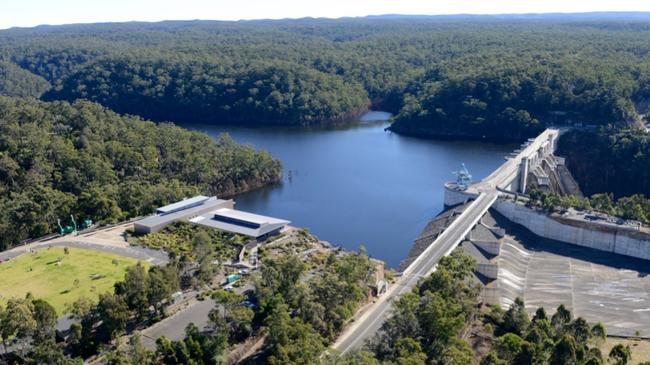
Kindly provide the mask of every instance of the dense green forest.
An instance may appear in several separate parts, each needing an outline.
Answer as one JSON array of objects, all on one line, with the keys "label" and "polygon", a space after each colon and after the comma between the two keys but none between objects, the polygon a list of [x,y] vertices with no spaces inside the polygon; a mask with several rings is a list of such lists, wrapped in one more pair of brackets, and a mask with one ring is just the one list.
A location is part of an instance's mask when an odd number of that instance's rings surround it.
[{"label": "dense green forest", "polygon": [[0,248],[6,248],[21,240],[53,233],[58,218],[67,221],[71,213],[79,220],[87,218],[104,223],[150,213],[158,206],[201,192],[222,195],[229,195],[257,187],[278,180],[281,170],[281,164],[265,152],[257,152],[253,148],[235,144],[229,137],[224,136],[215,141],[205,134],[187,131],[171,124],[156,124],[133,117],[121,116],[97,104],[81,100],[72,104],[65,102],[42,102],[34,100],[0,97]]},{"label": "dense green forest", "polygon": [[[424,137],[505,140],[521,140],[536,134],[549,124],[570,123],[601,126],[599,133],[575,132],[566,136],[560,150],[587,195],[611,191],[617,197],[649,193],[647,134],[628,125],[640,123],[636,105],[646,105],[650,95],[650,18],[642,16],[628,18],[612,16],[586,17],[493,17],[380,17],[376,18],[230,22],[201,21],[50,26],[0,31],[0,94],[72,101],[81,98],[97,102],[119,113],[131,114],[157,121],[254,124],[305,124],[347,121],[372,106],[395,113],[392,131]],[[229,193],[256,186],[276,175],[275,168],[233,166],[237,153],[218,171],[174,175],[184,192],[187,185]],[[82,188],[69,182],[56,190],[75,195],[115,181],[112,176],[94,180]],[[108,212],[102,217],[130,216],[148,210],[132,206],[134,199],[119,198],[119,213]],[[142,175],[131,167],[115,178],[121,179],[120,192],[128,189],[129,177]],[[3,173],[4,185],[13,186],[11,174]],[[51,179],[59,180],[74,179],[62,172]],[[241,151],[225,139],[217,143]],[[174,178],[156,184],[174,184]],[[25,238],[24,231],[11,237]],[[258,164],[270,165],[270,158]],[[75,208],[79,214],[93,215]]]},{"label": "dense green forest", "polygon": [[608,124],[637,120],[634,102],[650,97],[649,20],[642,16],[627,19],[606,15],[599,17],[572,16],[531,18],[439,17],[380,17],[376,18],[230,22],[202,21],[74,25],[0,31],[0,57],[39,77],[26,84],[24,94],[37,95],[43,78],[53,85],[43,98],[73,100],[80,97],[98,102],[119,112],[134,114],[158,121],[228,123],[264,123],[305,124],[349,120],[370,106],[396,113],[393,131],[420,136],[506,140],[518,140],[533,135],[549,123],[572,121],[587,124]]},{"label": "dense green forest", "polygon": [[155,120],[169,120],[183,122],[208,122],[223,121],[253,124],[283,123],[288,124],[308,124],[323,121],[344,120],[367,109],[367,96],[361,85],[347,83],[340,77],[323,73],[301,66],[279,61],[252,65],[248,67],[229,66],[209,61],[198,61],[186,57],[172,60],[157,56],[145,56],[137,54],[115,58],[105,58],[76,72],[73,77],[66,79],[59,90],[47,94],[44,98],[74,100],[80,98],[95,100],[120,112],[140,115]]},{"label": "dense green forest", "polygon": [[50,85],[45,79],[19,67],[15,64],[7,61],[0,60],[0,95],[4,95],[20,97],[40,97],[45,91],[49,89]]},{"label": "dense green forest", "polygon": [[615,198],[619,198],[636,194],[642,194],[650,198],[650,134],[636,129],[603,128],[598,131],[571,131],[562,136],[558,145],[558,153],[566,157],[567,165],[577,180],[586,196],[600,193],[612,193]]}]

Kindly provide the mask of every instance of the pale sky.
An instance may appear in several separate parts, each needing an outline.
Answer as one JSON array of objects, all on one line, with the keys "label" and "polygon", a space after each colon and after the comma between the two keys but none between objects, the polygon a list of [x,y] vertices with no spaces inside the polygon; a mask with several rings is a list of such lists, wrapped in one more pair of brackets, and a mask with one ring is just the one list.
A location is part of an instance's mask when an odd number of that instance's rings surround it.
[{"label": "pale sky", "polygon": [[646,0],[450,0],[0,0],[0,29],[16,26],[30,27],[41,24],[60,24],[102,22],[180,20],[198,19],[221,20],[297,18],[309,16],[314,17],[333,17],[390,14],[411,14],[426,15],[449,14],[483,14],[618,11],[650,11],[650,1]]}]

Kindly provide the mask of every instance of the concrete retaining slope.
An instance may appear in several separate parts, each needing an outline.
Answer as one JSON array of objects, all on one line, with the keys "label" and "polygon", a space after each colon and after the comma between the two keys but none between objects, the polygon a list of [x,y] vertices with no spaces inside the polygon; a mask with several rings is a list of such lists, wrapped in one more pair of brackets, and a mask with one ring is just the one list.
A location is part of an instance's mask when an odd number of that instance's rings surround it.
[{"label": "concrete retaining slope", "polygon": [[500,200],[494,203],[493,208],[512,222],[519,224],[541,237],[599,250],[643,259],[650,260],[650,235],[628,227],[619,227],[610,224],[594,223],[555,216],[551,216],[514,202],[505,200]]}]

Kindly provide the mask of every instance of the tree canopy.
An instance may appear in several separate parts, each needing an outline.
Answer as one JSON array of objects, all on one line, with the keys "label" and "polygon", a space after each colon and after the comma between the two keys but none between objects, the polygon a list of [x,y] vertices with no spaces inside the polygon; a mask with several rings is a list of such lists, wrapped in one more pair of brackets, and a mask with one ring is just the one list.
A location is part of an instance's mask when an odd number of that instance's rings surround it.
[{"label": "tree canopy", "polygon": [[[585,124],[622,123],[639,118],[634,104],[650,97],[648,19],[641,17],[632,20],[605,16],[593,19],[568,15],[563,17],[527,18],[444,18],[410,17],[319,20],[228,22],[203,21],[77,25],[1,31],[0,54],[4,56],[6,66],[17,67],[52,85],[43,98],[73,100],[80,97],[96,101],[119,112],[135,114],[158,121],[226,123],[308,124],[347,120],[370,106],[396,113],[393,131],[421,136],[510,140],[519,140],[532,135],[550,123],[573,121]],[[42,91],[36,79],[29,82],[10,82],[14,85],[26,84],[21,94],[38,96]]]},{"label": "tree canopy", "polygon": [[45,103],[33,100],[0,97],[0,248],[5,248],[21,240],[53,233],[59,218],[67,223],[70,215],[99,222],[110,222],[151,213],[157,207],[200,192],[213,194],[228,195],[258,187],[278,179],[281,169],[280,163],[265,152],[255,151],[252,147],[238,145],[225,135],[215,141],[205,134],[187,131],[171,124],[155,124],[135,117],[121,116],[97,104],[81,101],[71,104],[64,102]]}]

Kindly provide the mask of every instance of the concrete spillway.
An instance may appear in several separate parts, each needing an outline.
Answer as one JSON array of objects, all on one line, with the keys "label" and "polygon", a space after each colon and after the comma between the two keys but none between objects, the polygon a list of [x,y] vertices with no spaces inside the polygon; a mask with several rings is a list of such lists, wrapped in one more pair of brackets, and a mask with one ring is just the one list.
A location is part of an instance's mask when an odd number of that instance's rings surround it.
[{"label": "concrete spillway", "polygon": [[[602,322],[606,325],[608,334],[622,336],[637,336],[650,337],[650,290],[650,279],[647,261],[540,237],[491,209],[471,232],[469,241],[463,242],[461,246],[465,253],[478,260],[477,277],[484,285],[482,292],[483,303],[498,304],[505,308],[509,307],[518,296],[523,299],[529,312],[533,313],[537,308],[543,307],[551,314],[561,303],[574,313],[574,317],[583,317],[590,323]],[[498,254],[487,258],[484,253],[475,249],[476,240],[483,239],[484,226],[502,231],[503,235],[498,241]],[[485,276],[484,266],[490,266],[490,277]]]}]

